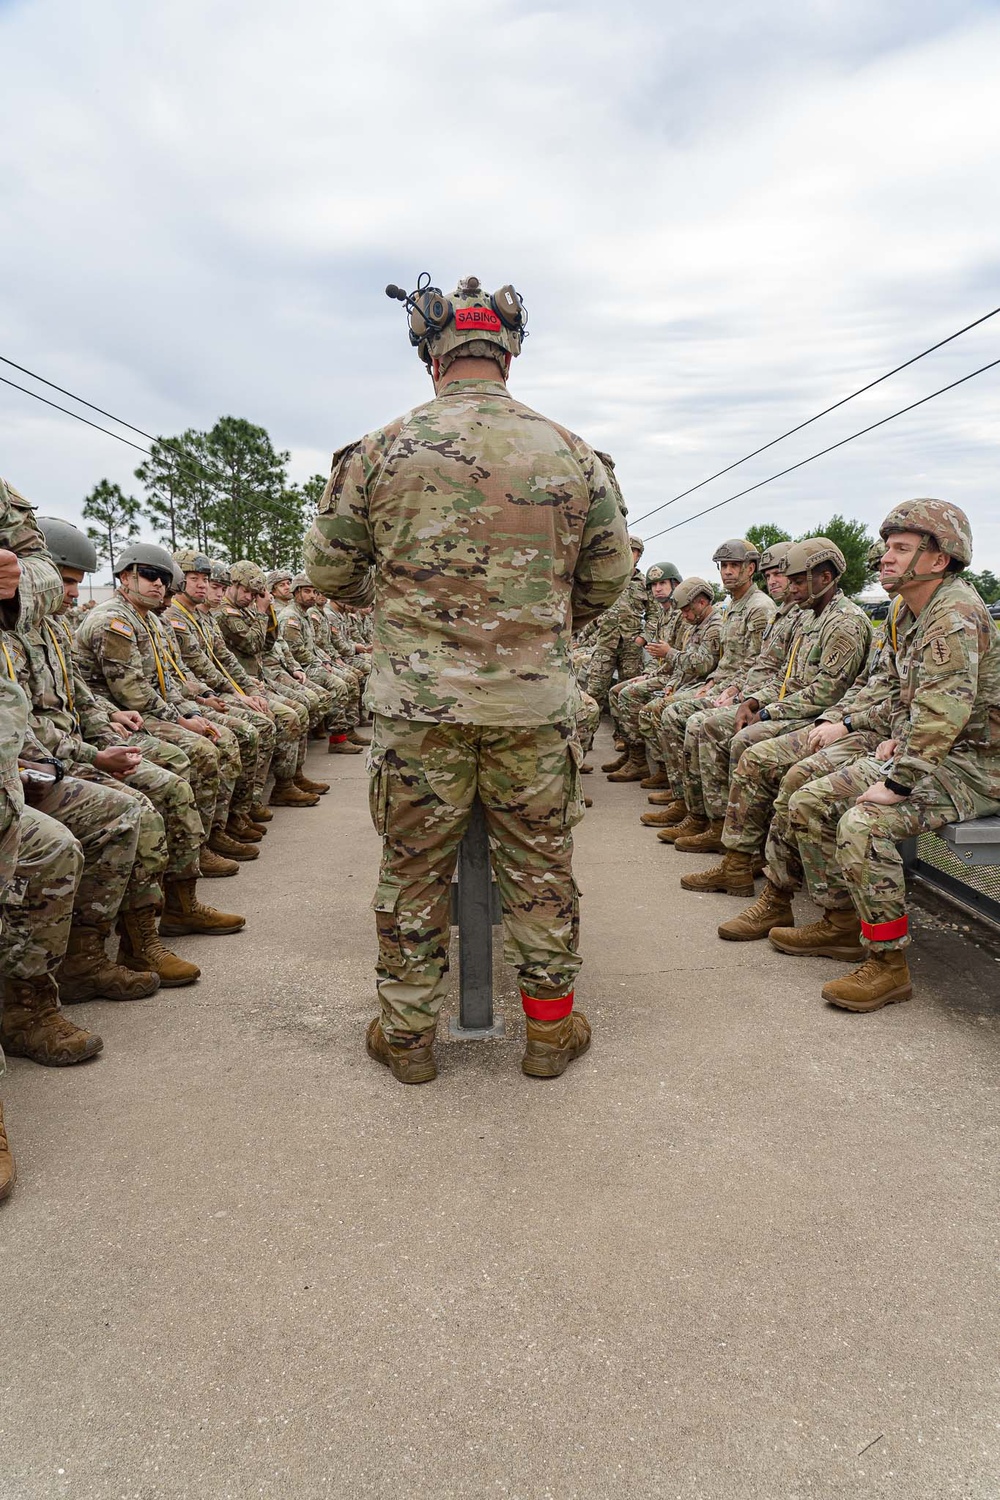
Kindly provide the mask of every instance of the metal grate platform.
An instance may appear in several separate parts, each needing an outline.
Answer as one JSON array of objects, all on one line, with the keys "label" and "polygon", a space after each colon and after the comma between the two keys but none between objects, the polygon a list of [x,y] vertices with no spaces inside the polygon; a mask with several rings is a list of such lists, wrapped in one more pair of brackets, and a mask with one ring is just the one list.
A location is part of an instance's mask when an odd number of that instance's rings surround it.
[{"label": "metal grate platform", "polygon": [[962,859],[948,843],[934,833],[925,833],[917,839],[916,860],[908,866],[910,873],[996,924],[1000,926],[1000,865],[971,864]]}]

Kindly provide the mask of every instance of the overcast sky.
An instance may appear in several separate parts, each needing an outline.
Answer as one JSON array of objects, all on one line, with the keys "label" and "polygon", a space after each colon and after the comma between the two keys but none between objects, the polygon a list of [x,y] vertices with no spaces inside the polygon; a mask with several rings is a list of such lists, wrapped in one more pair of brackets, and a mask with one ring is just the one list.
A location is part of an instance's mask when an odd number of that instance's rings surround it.
[{"label": "overcast sky", "polygon": [[[331,451],[431,394],[386,281],[413,284],[422,269],[447,290],[463,273],[518,286],[529,308],[531,333],[511,378],[514,393],[614,455],[632,520],[1000,303],[1000,5],[959,0],[740,0],[700,4],[630,0],[534,5],[523,0],[285,1],[0,0],[0,183],[5,214],[0,242],[0,352],[153,433],[169,434],[231,414],[262,424],[292,456],[292,478],[328,470]],[[801,533],[838,511],[876,525],[895,500],[924,493],[954,499],[971,514],[978,567],[1000,568],[998,369],[732,506],[653,540],[646,561],[673,558],[684,572],[704,571],[716,542],[764,519]],[[78,520],[82,498],[104,476],[136,494],[138,454],[0,384],[0,469],[47,512]],[[637,527],[646,538],[1000,356],[1000,316],[890,382]]]}]

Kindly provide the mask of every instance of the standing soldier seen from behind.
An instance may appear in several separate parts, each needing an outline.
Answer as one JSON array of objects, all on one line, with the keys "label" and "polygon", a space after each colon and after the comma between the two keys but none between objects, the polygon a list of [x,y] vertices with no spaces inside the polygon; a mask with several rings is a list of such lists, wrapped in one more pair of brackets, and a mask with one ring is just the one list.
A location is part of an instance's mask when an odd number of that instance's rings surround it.
[{"label": "standing soldier seen from behind", "polygon": [[306,570],[317,587],[348,606],[367,603],[374,566],[374,643],[366,702],[375,715],[369,802],[384,849],[375,901],[380,1015],[368,1028],[368,1052],[403,1082],[421,1083],[436,1076],[432,1040],[447,985],[451,879],[477,792],[485,808],[493,865],[503,904],[507,951],[517,968],[528,1030],[522,1068],[531,1077],[554,1077],[590,1045],[590,1025],[573,1007],[578,967],[578,897],[571,870],[572,828],[584,813],[574,721],[581,701],[570,659],[573,631],[618,599],[633,571],[622,506],[603,463],[583,440],[513,399],[505,387],[511,359],[520,352],[524,330],[523,304],[510,286],[490,297],[471,276],[449,298],[426,286],[407,299],[411,337],[435,384],[435,399],[334,454],[330,480],[305,546]]}]

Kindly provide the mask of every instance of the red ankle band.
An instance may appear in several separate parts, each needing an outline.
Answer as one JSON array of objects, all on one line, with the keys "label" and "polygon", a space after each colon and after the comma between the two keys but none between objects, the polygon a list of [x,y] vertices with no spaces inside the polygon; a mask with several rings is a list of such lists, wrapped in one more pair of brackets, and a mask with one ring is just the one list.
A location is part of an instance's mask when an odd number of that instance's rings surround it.
[{"label": "red ankle band", "polygon": [[542,999],[529,996],[522,990],[521,995],[524,1012],[531,1019],[543,1022],[558,1020],[572,1013],[575,992],[571,991],[567,996],[551,999]]},{"label": "red ankle band", "polygon": [[872,923],[862,920],[861,925],[862,935],[871,942],[886,942],[900,938],[908,934],[908,917],[905,915],[890,922]]}]

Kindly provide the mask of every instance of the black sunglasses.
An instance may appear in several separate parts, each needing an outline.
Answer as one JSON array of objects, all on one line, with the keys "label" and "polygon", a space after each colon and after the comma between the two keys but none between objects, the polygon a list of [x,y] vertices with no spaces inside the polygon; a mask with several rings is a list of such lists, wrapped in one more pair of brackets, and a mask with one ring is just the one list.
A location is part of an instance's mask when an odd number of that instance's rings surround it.
[{"label": "black sunglasses", "polygon": [[164,570],[151,565],[135,564],[135,572],[143,579],[149,582],[160,581],[166,588],[172,585],[172,574],[168,574]]}]

